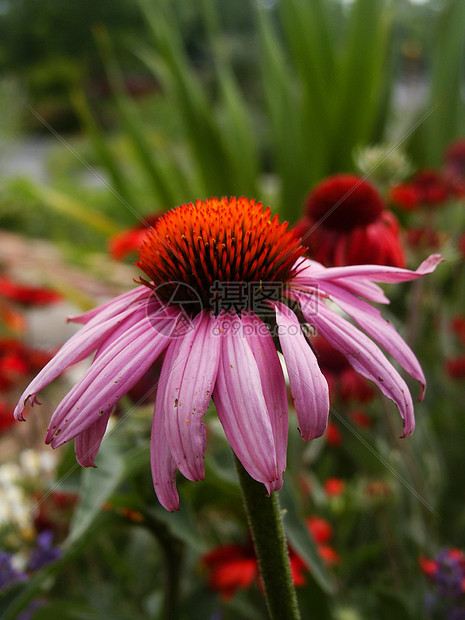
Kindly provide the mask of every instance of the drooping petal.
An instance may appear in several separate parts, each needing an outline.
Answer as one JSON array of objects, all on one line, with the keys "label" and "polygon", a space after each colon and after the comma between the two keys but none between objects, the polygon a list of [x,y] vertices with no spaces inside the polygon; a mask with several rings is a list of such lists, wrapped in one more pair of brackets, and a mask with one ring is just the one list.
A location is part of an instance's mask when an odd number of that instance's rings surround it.
[{"label": "drooping petal", "polygon": [[76,436],[74,446],[77,460],[81,466],[88,467],[90,466],[95,467],[94,463],[103,438],[106,430],[111,411],[109,411],[103,415],[78,435]]},{"label": "drooping petal", "polygon": [[404,437],[412,433],[415,425],[412,399],[407,386],[402,378],[386,358],[382,352],[372,340],[353,325],[323,304],[321,303],[318,314],[306,317],[309,323],[317,328],[320,334],[336,349],[343,353],[355,370],[375,383],[385,395],[396,403],[404,422]]},{"label": "drooping petal", "polygon": [[[378,282],[402,282],[416,279],[434,271],[438,264],[444,260],[440,254],[433,254],[423,261],[416,271],[393,267],[376,265],[357,265],[342,267],[325,268],[320,270],[315,269],[311,274],[311,278],[309,278],[309,284],[313,284],[312,280],[327,280],[353,277],[364,278]],[[307,279],[303,277],[299,280],[305,284]]]},{"label": "drooping petal", "polygon": [[152,291],[146,286],[140,286],[138,287],[80,315],[69,316],[66,321],[87,324],[92,321],[94,323],[104,321],[118,314],[129,307],[134,302],[138,300],[142,297],[147,297],[152,295]]},{"label": "drooping petal", "polygon": [[[262,389],[259,370],[249,345],[244,337],[241,319],[234,315],[227,328],[225,320],[222,336],[221,353],[216,384],[213,397],[225,434],[234,452],[252,478],[265,484],[269,493],[274,486],[279,477],[277,468],[276,447],[271,423]],[[234,329],[233,325],[239,325],[239,330]]]},{"label": "drooping petal", "polygon": [[37,394],[57,377],[68,367],[86,358],[102,344],[119,325],[126,325],[126,322],[131,320],[131,316],[139,309],[135,306],[126,310],[115,316],[109,318],[100,324],[85,327],[71,337],[62,347],[52,359],[32,381],[23,393],[15,410],[14,414],[17,420],[24,420],[23,412],[26,403],[30,398],[33,403]]},{"label": "drooping petal", "polygon": [[355,297],[335,284],[325,283],[325,289],[336,303],[372,338],[376,341],[415,379],[421,384],[420,401],[424,395],[426,382],[422,369],[416,357],[411,349],[396,330],[392,323],[383,318],[379,310],[362,300]]},{"label": "drooping petal", "polygon": [[172,339],[155,329],[149,319],[145,317],[126,331],[96,359],[86,373],[64,398],[53,415],[46,437],[46,443],[51,443],[53,447],[57,447],[78,434],[115,406],[116,402],[140,379],[150,366],[164,350]]},{"label": "drooping petal", "polygon": [[172,370],[168,376],[164,402],[165,416],[165,430],[170,450],[182,474],[190,480],[204,479],[204,457],[206,437],[205,426],[203,419],[208,407],[216,380],[220,355],[220,338],[216,319],[210,317],[209,312],[205,311],[196,317],[194,328],[182,337],[174,340],[170,347],[172,355]]},{"label": "drooping petal", "polygon": [[154,489],[158,499],[164,508],[172,512],[179,509],[179,498],[176,487],[176,476],[177,468],[176,463],[171,454],[168,444],[165,431],[165,415],[166,413],[164,404],[167,381],[172,370],[172,363],[173,351],[168,346],[158,382],[156,399],[152,426],[150,454],[152,476]]},{"label": "drooping petal", "polygon": [[242,317],[244,334],[255,358],[259,372],[264,396],[271,423],[274,439],[279,477],[275,485],[271,490],[279,490],[283,482],[283,475],[286,467],[287,445],[289,420],[288,415],[288,406],[285,379],[280,361],[272,338],[265,324],[255,315],[251,313]]},{"label": "drooping petal", "polygon": [[316,357],[302,332],[298,319],[288,307],[275,301],[276,317],[278,328],[278,335],[288,372],[291,391],[294,401],[299,424],[299,428],[303,439],[308,440],[321,436],[326,429],[329,412],[329,394],[327,382],[318,365]]}]

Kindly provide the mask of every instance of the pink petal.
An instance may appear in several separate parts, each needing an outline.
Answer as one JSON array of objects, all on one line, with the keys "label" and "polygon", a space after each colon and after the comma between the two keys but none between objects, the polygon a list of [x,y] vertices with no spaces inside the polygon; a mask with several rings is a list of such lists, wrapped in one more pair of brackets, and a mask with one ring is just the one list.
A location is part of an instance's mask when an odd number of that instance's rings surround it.
[{"label": "pink petal", "polygon": [[325,288],[335,302],[372,338],[376,341],[415,379],[421,384],[420,401],[425,393],[425,378],[421,367],[414,353],[402,338],[391,323],[383,318],[379,310],[341,289],[337,284],[333,285],[326,283]]},{"label": "pink petal", "polygon": [[335,312],[321,304],[317,315],[306,317],[309,323],[317,327],[322,336],[336,349],[343,353],[355,370],[375,383],[387,397],[395,402],[404,421],[404,437],[412,433],[415,425],[412,400],[407,385],[374,342],[350,323]]},{"label": "pink petal", "polygon": [[433,254],[429,258],[422,262],[418,269],[415,271],[393,267],[376,265],[357,265],[342,267],[327,268],[313,271],[310,278],[299,278],[305,283],[306,279],[317,280],[324,280],[353,277],[364,278],[378,282],[401,282],[413,280],[429,273],[433,272],[439,263],[444,261],[443,257],[439,254]]},{"label": "pink petal", "polygon": [[24,420],[23,412],[26,403],[30,398],[32,403],[36,401],[36,395],[63,372],[69,366],[83,360],[99,347],[119,325],[125,325],[138,310],[137,305],[134,306],[96,325],[88,325],[72,336],[63,346],[52,359],[33,380],[23,393],[15,410],[14,414],[17,420]]},{"label": "pink petal", "polygon": [[111,411],[109,411],[98,419],[78,435],[76,437],[74,446],[77,460],[81,466],[86,467],[90,466],[95,467],[94,462],[100,447],[104,435],[106,430]]},{"label": "pink petal", "polygon": [[119,399],[140,379],[150,366],[169,344],[170,338],[155,330],[149,319],[144,314],[144,319],[127,330],[94,361],[86,373],[64,398],[53,415],[46,438],[46,443],[52,443],[52,447],[57,447],[78,434],[98,419],[99,416],[111,411]]},{"label": "pink petal", "polygon": [[233,450],[251,477],[265,484],[269,493],[279,478],[277,467],[275,439],[262,389],[260,375],[253,353],[243,334],[243,327],[241,319],[235,315],[229,318],[219,317],[223,322],[221,342],[222,349],[213,397],[225,434]]},{"label": "pink petal", "polygon": [[[389,304],[390,300],[386,296],[382,288],[373,282],[363,278],[351,277],[344,279],[339,279],[336,281],[337,285],[346,290],[354,295],[363,297],[368,300],[376,303]],[[321,285],[321,290],[325,290],[326,283]]]},{"label": "pink petal", "polygon": [[243,329],[248,343],[256,361],[267,408],[271,423],[276,451],[276,455],[279,478],[271,490],[279,490],[283,482],[283,476],[286,466],[288,430],[289,421],[288,414],[288,404],[285,380],[280,361],[272,338],[265,324],[255,315],[251,313],[242,317]]},{"label": "pink petal", "polygon": [[303,439],[308,440],[321,436],[326,429],[329,411],[329,400],[328,385],[318,365],[316,357],[302,332],[298,319],[290,309],[280,302],[274,303],[278,328],[278,335],[288,372],[291,391],[294,401],[298,419],[300,432]]},{"label": "pink petal", "polygon": [[204,479],[204,457],[206,438],[205,425],[203,419],[208,407],[216,380],[220,355],[221,340],[216,319],[210,317],[209,313],[205,311],[196,317],[194,329],[174,341],[170,346],[172,358],[171,372],[168,376],[163,403],[165,414],[165,430],[170,451],[178,467],[185,477],[191,480]]},{"label": "pink petal", "polygon": [[118,314],[129,307],[133,302],[143,297],[148,297],[153,295],[151,290],[146,286],[140,286],[80,315],[76,315],[68,317],[67,321],[86,324],[92,320],[93,323],[101,322]]},{"label": "pink petal", "polygon": [[165,409],[164,405],[167,380],[172,372],[173,362],[173,352],[170,346],[166,352],[157,388],[157,392],[152,427],[150,455],[151,453],[151,467],[154,489],[158,499],[164,508],[172,512],[179,509],[179,497],[176,488],[176,476],[177,468],[176,463],[170,452],[165,431]]}]

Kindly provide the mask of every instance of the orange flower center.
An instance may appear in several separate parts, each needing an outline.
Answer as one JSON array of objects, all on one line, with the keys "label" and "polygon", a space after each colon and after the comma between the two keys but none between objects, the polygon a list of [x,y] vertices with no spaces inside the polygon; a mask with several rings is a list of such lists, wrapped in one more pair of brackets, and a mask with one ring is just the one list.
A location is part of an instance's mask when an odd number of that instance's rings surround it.
[{"label": "orange flower center", "polygon": [[264,209],[262,203],[247,198],[214,198],[182,205],[166,213],[146,235],[136,263],[149,278],[150,283],[141,278],[141,282],[153,288],[159,298],[168,303],[191,301],[198,302],[199,307],[192,307],[192,312],[197,312],[200,308],[221,309],[217,303],[225,296],[229,296],[229,309],[239,310],[252,307],[250,296],[272,283],[279,285],[289,281],[296,273],[295,262],[306,253],[293,232],[287,229],[287,223],[280,223],[277,214],[273,217],[269,207]]}]

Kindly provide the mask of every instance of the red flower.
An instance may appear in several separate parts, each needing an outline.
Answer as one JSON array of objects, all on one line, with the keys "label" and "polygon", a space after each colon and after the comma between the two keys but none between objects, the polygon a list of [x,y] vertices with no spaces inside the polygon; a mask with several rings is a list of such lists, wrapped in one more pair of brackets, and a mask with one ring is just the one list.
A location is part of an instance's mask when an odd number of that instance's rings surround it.
[{"label": "red flower", "polygon": [[109,246],[110,253],[114,259],[121,260],[125,258],[129,255],[138,252],[146,235],[148,228],[153,226],[160,217],[158,214],[145,217],[141,224],[135,226],[115,235],[110,239]]},{"label": "red flower", "polygon": [[446,180],[455,196],[462,197],[465,195],[465,139],[462,138],[450,144],[445,153],[444,158],[444,175]]},{"label": "red flower", "polygon": [[452,319],[451,323],[451,327],[452,331],[456,333],[459,336],[465,346],[465,317],[459,316],[457,316]]},{"label": "red flower", "polygon": [[427,558],[423,556],[420,556],[418,561],[421,569],[426,576],[431,577],[437,572],[439,567],[438,562]]},{"label": "red flower", "polygon": [[367,414],[360,410],[356,409],[349,413],[350,417],[354,422],[358,426],[362,428],[371,428],[373,424],[372,420]]},{"label": "red flower", "polygon": [[418,206],[435,206],[444,203],[450,196],[450,188],[443,174],[434,170],[425,169],[417,173],[410,182],[399,185],[391,189],[389,197],[393,204],[407,211],[414,209]]},{"label": "red flower", "polygon": [[326,480],[324,484],[324,489],[328,496],[333,497],[337,497],[345,492],[346,484],[343,480],[339,478],[334,477]]},{"label": "red flower", "polygon": [[324,561],[327,566],[330,566],[336,563],[340,562],[340,558],[336,551],[332,547],[325,545],[323,545],[318,547],[319,554]]},{"label": "red flower", "polygon": [[446,359],[445,363],[446,367],[446,371],[449,376],[454,379],[465,379],[465,354],[457,357],[453,358]]},{"label": "red flower", "polygon": [[238,589],[246,589],[252,584],[258,575],[258,563],[253,548],[251,544],[247,545],[230,544],[213,549],[212,551],[203,556],[202,561],[206,568],[210,571],[208,583],[211,588],[219,592],[224,600],[228,600],[235,594]]},{"label": "red flower", "polygon": [[342,444],[343,438],[342,440],[342,435],[337,425],[333,422],[329,422],[325,434],[326,440],[328,444],[334,447],[338,447]]},{"label": "red flower", "polygon": [[327,266],[333,265],[338,266],[356,264],[382,264],[401,267],[405,265],[404,255],[399,239],[398,223],[393,214],[386,210],[381,196],[375,188],[366,181],[354,175],[336,175],[321,182],[308,196],[305,209],[305,215],[297,224],[294,229],[297,235],[302,237],[302,243],[310,249],[311,257]]},{"label": "red flower", "polygon": [[13,415],[13,411],[14,407],[10,407],[7,402],[0,398],[0,433],[4,433],[8,429],[16,422]]},{"label": "red flower", "polygon": [[333,535],[333,530],[331,526],[328,521],[317,516],[313,515],[307,519],[306,524],[314,539],[317,544],[324,544],[330,541]]},{"label": "red flower", "polygon": [[[202,563],[209,572],[208,583],[212,589],[218,591],[223,600],[228,600],[240,589],[249,588],[255,580],[259,578],[258,562],[251,542],[247,544],[231,544],[217,547],[202,557]],[[339,556],[333,548],[325,544],[331,539],[333,533],[330,525],[326,520],[313,516],[307,520],[306,524],[318,547],[319,554],[328,566],[339,561]],[[305,585],[305,572],[309,569],[304,561],[293,549],[289,547],[289,555],[292,579],[296,588]]]},{"label": "red flower", "polygon": [[430,250],[437,249],[441,243],[441,235],[435,230],[429,227],[422,227],[418,228],[410,228],[407,230],[406,237],[407,244],[414,249]]},{"label": "red flower", "polygon": [[424,170],[418,172],[414,177],[413,182],[419,195],[419,201],[424,205],[436,205],[444,203],[449,197],[449,189],[445,180],[441,173],[433,170]]},{"label": "red flower", "polygon": [[318,336],[311,341],[316,351],[318,359],[319,365],[328,383],[331,398],[336,398],[338,395],[344,402],[353,401],[364,403],[370,402],[374,398],[375,393],[367,380],[356,372],[342,354],[336,350],[322,337]]},{"label": "red flower", "polygon": [[12,301],[25,305],[47,305],[59,301],[62,297],[58,293],[42,287],[22,285],[15,283],[5,276],[0,276],[0,296]]},{"label": "red flower", "polygon": [[395,206],[400,208],[405,211],[413,211],[419,206],[420,198],[418,191],[413,184],[398,184],[398,185],[391,187],[389,191],[389,201]]}]

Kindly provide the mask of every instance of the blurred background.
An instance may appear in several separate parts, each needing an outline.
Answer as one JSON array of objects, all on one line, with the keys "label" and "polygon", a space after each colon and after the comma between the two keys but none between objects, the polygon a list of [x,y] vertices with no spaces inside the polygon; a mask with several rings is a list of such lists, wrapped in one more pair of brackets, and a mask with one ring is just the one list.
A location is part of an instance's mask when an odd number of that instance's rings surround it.
[{"label": "blurred background", "polygon": [[[293,434],[283,502],[290,516],[286,523],[291,547],[303,563],[295,577],[303,617],[334,618],[465,618],[465,519],[463,469],[465,346],[465,124],[464,73],[465,3],[459,0],[165,0],[116,1],[2,0],[0,4],[0,493],[0,616],[7,618],[266,618],[243,515],[234,467],[212,410],[206,482],[181,484],[182,510],[178,515],[163,514],[151,489],[148,452],[151,406],[126,399],[114,417],[118,430],[104,441],[96,470],[75,468],[73,447],[55,452],[43,445],[43,432],[53,408],[85,366],[78,366],[45,392],[43,408],[34,408],[24,426],[10,421],[15,401],[30,379],[74,330],[64,319],[130,289],[138,272],[132,264],[146,227],[163,212],[179,204],[210,196],[243,195],[260,199],[307,237],[310,256],[325,264],[384,263],[415,269],[431,252],[442,252],[446,260],[428,280],[387,288],[392,304],[386,313],[419,356],[429,383],[426,398],[418,405],[415,437],[399,441],[400,425],[393,406],[356,381],[324,342],[315,344],[332,389],[333,418],[326,436],[306,446]],[[315,232],[311,198],[321,183],[337,175],[364,180],[382,203],[382,224],[375,220],[364,230],[356,215],[364,207],[355,191],[350,206],[358,241],[348,222],[344,234],[331,230],[330,219]]]}]

